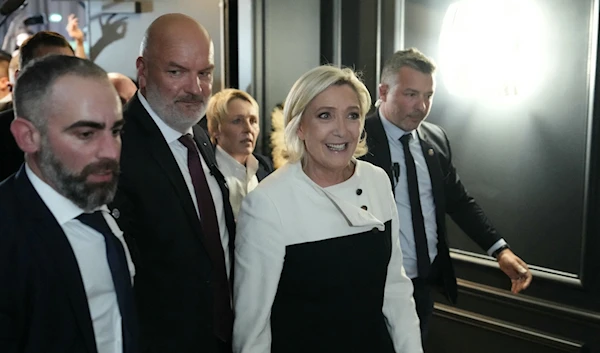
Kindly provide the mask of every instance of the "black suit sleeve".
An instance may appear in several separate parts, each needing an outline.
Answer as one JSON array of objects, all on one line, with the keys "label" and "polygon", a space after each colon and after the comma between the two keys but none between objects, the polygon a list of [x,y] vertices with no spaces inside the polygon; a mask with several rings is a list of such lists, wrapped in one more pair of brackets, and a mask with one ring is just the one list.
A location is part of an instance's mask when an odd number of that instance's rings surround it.
[{"label": "black suit sleeve", "polygon": [[127,192],[128,188],[123,186],[123,185],[129,182],[121,175],[118,190],[113,201],[108,207],[112,211],[113,215],[118,213],[118,217],[115,217],[121,231],[123,231],[123,236],[129,250],[134,265],[138,268],[142,267],[141,259],[138,247],[136,241],[136,234],[140,228],[136,224],[136,220],[133,196]]},{"label": "black suit sleeve", "polygon": [[446,134],[441,128],[447,151],[447,159],[441,161],[444,174],[444,190],[446,205],[446,212],[463,231],[485,251],[486,251],[501,238],[481,207],[477,203],[473,197],[471,197],[462,183],[452,162],[452,157],[450,144]]},{"label": "black suit sleeve", "polygon": [[19,170],[24,161],[24,152],[18,147],[10,130],[10,126],[14,118],[14,113],[12,109],[6,111],[0,112],[0,182]]},{"label": "black suit sleeve", "polygon": [[17,353],[18,334],[17,333],[18,329],[22,325],[16,320],[24,315],[17,314],[22,304],[16,302],[26,294],[24,292],[18,293],[17,286],[24,282],[26,278],[25,272],[21,276],[17,276],[15,271],[23,268],[17,260],[18,251],[16,251],[16,241],[13,228],[10,224],[17,220],[8,221],[12,216],[2,210],[2,205],[0,205],[0,311],[0,352]]},{"label": "black suit sleeve", "polygon": [[267,173],[271,173],[274,169],[272,159],[264,155],[260,154],[254,153],[255,158],[258,160],[260,167],[264,169]]}]

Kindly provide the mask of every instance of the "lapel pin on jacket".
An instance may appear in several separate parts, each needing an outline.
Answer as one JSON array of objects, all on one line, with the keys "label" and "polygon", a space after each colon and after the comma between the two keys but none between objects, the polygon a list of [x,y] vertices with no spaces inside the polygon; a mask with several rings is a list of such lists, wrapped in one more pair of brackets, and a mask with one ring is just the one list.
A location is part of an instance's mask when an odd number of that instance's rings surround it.
[{"label": "lapel pin on jacket", "polygon": [[432,150],[431,147],[428,151],[429,156],[433,156],[434,154],[433,148]]},{"label": "lapel pin on jacket", "polygon": [[115,208],[111,211],[111,215],[116,219],[119,219],[120,215],[120,211],[116,208]]}]

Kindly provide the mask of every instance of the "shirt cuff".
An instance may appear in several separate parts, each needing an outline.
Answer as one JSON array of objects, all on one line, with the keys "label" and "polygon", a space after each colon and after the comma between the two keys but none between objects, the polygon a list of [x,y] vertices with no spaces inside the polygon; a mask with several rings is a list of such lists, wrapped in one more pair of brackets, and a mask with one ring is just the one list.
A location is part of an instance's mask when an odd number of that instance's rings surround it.
[{"label": "shirt cuff", "polygon": [[487,250],[487,254],[490,256],[498,249],[503,246],[507,244],[507,242],[502,238],[495,243]]}]

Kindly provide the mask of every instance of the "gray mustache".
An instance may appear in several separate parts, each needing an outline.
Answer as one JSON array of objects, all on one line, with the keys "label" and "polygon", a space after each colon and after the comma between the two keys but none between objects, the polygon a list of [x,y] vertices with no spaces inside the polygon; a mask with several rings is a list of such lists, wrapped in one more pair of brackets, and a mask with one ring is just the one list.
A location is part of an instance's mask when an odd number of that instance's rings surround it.
[{"label": "gray mustache", "polygon": [[188,103],[204,103],[204,101],[203,97],[195,95],[188,95],[177,100],[177,102]]}]

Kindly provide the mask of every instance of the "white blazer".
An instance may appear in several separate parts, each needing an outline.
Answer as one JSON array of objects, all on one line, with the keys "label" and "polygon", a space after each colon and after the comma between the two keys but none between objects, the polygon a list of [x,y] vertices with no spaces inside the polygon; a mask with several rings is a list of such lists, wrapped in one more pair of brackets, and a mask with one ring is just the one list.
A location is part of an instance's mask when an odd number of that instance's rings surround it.
[{"label": "white blazer", "polygon": [[235,245],[234,313],[233,353],[271,353],[270,316],[286,254],[286,246],[366,232],[376,227],[383,231],[385,222],[391,220],[393,249],[389,263],[385,288],[383,311],[396,352],[409,353],[422,352],[419,322],[415,309],[412,281],[404,274],[399,238],[398,216],[388,177],[382,169],[364,161],[352,160],[357,165],[351,178],[339,184],[324,188],[316,184],[302,170],[300,163],[289,163],[280,168],[260,183],[243,201],[238,220]]}]

